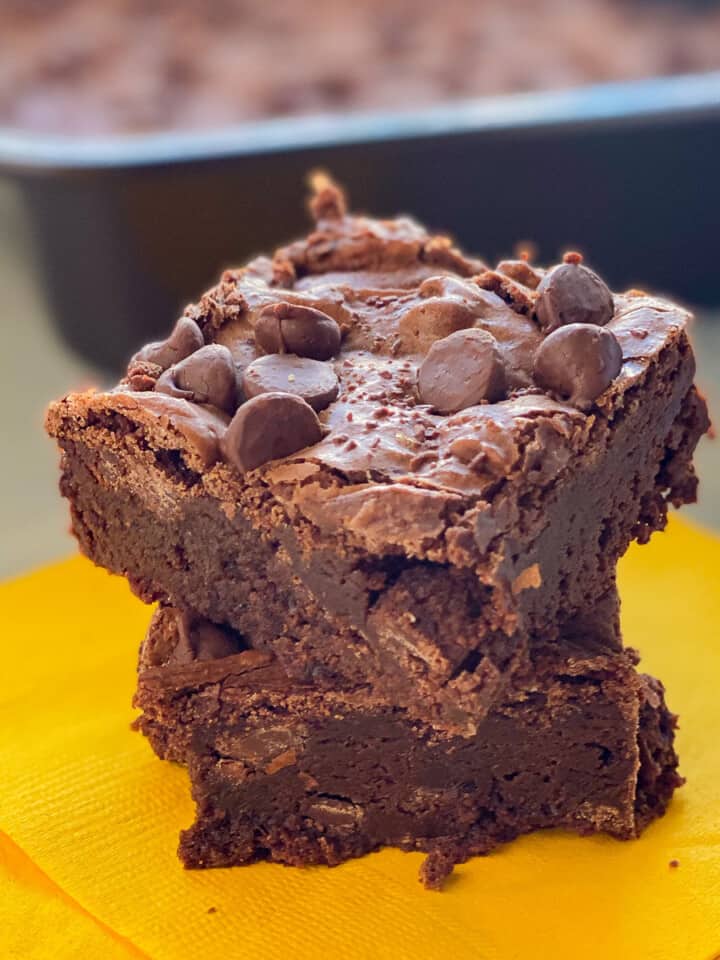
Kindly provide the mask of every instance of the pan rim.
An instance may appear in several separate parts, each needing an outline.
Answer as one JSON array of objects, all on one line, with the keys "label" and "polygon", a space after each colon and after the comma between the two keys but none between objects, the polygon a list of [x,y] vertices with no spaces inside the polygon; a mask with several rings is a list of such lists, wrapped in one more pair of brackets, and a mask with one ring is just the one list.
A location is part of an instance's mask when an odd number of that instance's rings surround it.
[{"label": "pan rim", "polygon": [[0,172],[67,171],[160,166],[371,143],[442,138],[468,134],[487,134],[658,121],[697,117],[720,118],[720,71],[632,81],[456,101],[413,110],[360,112],[356,114],[327,113],[261,120],[203,131],[174,131],[87,137],[36,134],[0,125]]}]

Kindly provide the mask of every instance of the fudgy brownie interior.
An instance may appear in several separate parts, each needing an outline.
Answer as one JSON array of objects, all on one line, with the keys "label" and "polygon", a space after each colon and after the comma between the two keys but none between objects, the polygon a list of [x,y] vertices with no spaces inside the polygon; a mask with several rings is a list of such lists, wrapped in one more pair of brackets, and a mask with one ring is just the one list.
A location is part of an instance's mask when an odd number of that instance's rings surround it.
[{"label": "fudgy brownie interior", "polygon": [[189,764],[197,810],[197,821],[181,838],[180,856],[188,867],[226,866],[270,858],[287,864],[336,863],[387,845],[430,852],[422,873],[426,884],[437,887],[454,864],[536,828],[560,826],[583,833],[605,831],[621,839],[635,837],[649,821],[661,814],[680,780],[673,745],[674,719],[665,706],[660,684],[636,672],[631,651],[589,656],[585,650],[543,653],[481,720],[473,737],[447,736],[386,704],[370,690],[324,690],[292,681],[270,655],[246,649],[243,638],[194,615],[162,607],[155,615],[141,653],[136,705],[143,711],[136,722],[160,756]]}]

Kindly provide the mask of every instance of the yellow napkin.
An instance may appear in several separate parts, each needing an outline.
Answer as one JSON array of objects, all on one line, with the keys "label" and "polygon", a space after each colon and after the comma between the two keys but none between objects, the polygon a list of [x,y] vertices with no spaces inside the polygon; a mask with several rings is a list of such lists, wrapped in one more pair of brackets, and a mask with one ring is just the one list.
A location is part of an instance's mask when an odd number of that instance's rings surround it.
[{"label": "yellow napkin", "polygon": [[681,714],[679,749],[687,782],[666,815],[637,842],[623,843],[602,837],[584,839],[556,832],[524,838],[494,854],[461,866],[443,894],[425,892],[415,879],[421,856],[389,850],[336,868],[291,869],[267,864],[221,871],[185,872],[174,857],[178,831],[193,819],[185,771],[155,759],[142,737],[129,731],[136,649],[149,615],[124,584],[77,558],[0,587],[0,607],[5,628],[3,668],[0,677],[0,831],[0,957],[29,959],[137,957],[166,960],[350,958],[528,960],[709,960],[720,953],[720,643],[719,541],[677,521],[648,547],[632,549],[621,570],[626,641],[643,649],[643,667],[664,679],[671,707]]},{"label": "yellow napkin", "polygon": [[105,927],[73,901],[29,860],[7,835],[0,834],[0,939],[3,960],[69,960],[81,957],[104,957],[108,960],[130,960],[144,956],[130,945],[122,943],[110,929]]}]

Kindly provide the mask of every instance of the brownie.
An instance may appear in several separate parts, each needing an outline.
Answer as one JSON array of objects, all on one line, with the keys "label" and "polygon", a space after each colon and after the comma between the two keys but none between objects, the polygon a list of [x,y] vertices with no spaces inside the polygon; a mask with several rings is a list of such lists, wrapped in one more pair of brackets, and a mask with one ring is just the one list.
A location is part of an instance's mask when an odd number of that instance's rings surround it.
[{"label": "brownie", "polygon": [[632,651],[589,656],[582,647],[572,655],[544,651],[524,675],[516,674],[504,696],[480,719],[473,737],[446,735],[365,691],[339,689],[327,691],[291,680],[271,655],[244,648],[243,638],[187,613],[163,607],[155,615],[141,653],[136,705],[143,711],[136,722],[159,756],[188,764],[197,808],[196,822],[182,834],[179,853],[187,867],[228,866],[266,859],[293,865],[336,864],[387,845],[430,853],[421,873],[427,885],[438,886],[454,865],[527,832],[548,827],[563,827],[582,834],[604,832],[620,839],[635,838],[651,820],[662,814],[680,780],[673,745],[675,719],[666,709],[660,684],[636,672]]},{"label": "brownie", "polygon": [[51,133],[93,134],[173,128],[211,128],[269,116],[376,109],[403,109],[468,97],[720,68],[720,10],[710,2],[684,4],[645,0],[576,0],[574,4],[528,0],[450,0],[439,5],[431,0],[313,0],[266,0],[261,4],[238,0],[184,0],[175,3],[115,0],[0,0],[0,124]]},{"label": "brownie", "polygon": [[71,394],[50,407],[47,424],[62,448],[62,492],[70,500],[74,532],[89,558],[128,579],[139,597],[183,607],[240,632],[252,647],[273,653],[289,677],[330,689],[364,684],[419,719],[469,736],[517,671],[525,669],[535,644],[575,633],[589,648],[620,649],[614,569],[631,540],[645,541],[665,524],[668,504],[681,505],[696,497],[692,451],[708,424],[705,404],[693,385],[695,367],[684,309],[636,290],[615,296],[575,252],[547,272],[521,259],[489,268],[406,218],[385,221],[347,214],[339,189],[318,175],[311,205],[316,224],[308,237],[233,271],[183,314],[167,340],[142,348],[115,390]]}]

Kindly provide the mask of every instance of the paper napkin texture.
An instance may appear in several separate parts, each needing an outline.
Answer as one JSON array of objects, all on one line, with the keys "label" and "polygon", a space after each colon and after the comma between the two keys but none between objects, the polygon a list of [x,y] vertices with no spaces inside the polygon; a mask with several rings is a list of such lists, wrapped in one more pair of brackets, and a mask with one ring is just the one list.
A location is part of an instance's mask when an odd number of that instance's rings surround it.
[{"label": "paper napkin texture", "polygon": [[126,943],[122,943],[112,931],[106,928],[74,902],[30,861],[7,835],[0,834],[0,939],[3,960],[67,960],[84,957],[104,957],[108,960],[130,960],[144,956]]},{"label": "paper napkin texture", "polygon": [[557,831],[524,838],[492,855],[459,867],[443,894],[425,892],[416,879],[421,856],[388,850],[336,868],[291,869],[267,864],[229,870],[186,872],[175,858],[178,831],[193,819],[185,771],[156,759],[141,736],[130,731],[136,652],[150,615],[123,584],[78,557],[0,587],[0,611],[4,628],[0,701],[0,957],[40,960],[141,957],[157,960],[364,958],[523,960],[710,960],[720,955],[720,541],[678,521],[646,547],[632,548],[620,571],[626,641],[643,651],[643,668],[664,680],[670,707],[682,715],[678,746],[687,785],[678,792],[668,814],[636,842],[574,837]]}]

